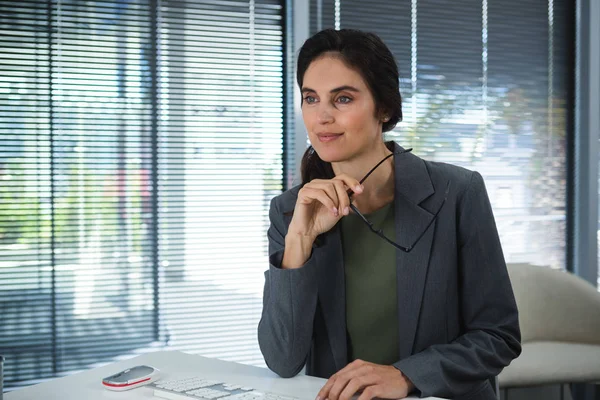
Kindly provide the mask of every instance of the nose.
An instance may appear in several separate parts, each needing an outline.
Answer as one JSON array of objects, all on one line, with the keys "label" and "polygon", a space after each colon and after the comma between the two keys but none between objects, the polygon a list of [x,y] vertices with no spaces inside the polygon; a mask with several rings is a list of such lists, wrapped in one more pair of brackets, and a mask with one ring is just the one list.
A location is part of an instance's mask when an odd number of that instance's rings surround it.
[{"label": "nose", "polygon": [[330,105],[321,103],[317,112],[317,119],[320,124],[325,124],[332,123],[334,120],[333,113],[331,112]]}]

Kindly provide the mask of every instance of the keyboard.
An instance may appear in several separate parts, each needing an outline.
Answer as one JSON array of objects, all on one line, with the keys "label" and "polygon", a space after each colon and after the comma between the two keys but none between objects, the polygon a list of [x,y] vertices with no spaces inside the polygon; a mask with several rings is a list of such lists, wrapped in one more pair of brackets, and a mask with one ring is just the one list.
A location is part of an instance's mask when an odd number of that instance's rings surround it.
[{"label": "keyboard", "polygon": [[168,379],[164,379],[156,381],[148,385],[154,392],[155,397],[173,400],[210,400],[214,399],[223,400],[300,400],[294,397],[279,395],[274,393],[259,391],[247,386],[233,384],[215,380],[210,380],[199,377],[188,377],[190,378]]}]

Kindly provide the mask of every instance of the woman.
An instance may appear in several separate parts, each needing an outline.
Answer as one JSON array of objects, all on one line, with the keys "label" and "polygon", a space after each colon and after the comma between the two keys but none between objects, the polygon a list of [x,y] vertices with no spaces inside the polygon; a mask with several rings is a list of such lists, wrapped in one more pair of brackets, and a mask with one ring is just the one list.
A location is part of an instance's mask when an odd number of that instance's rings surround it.
[{"label": "woman", "polygon": [[[302,114],[312,146],[306,151],[302,163],[302,184],[273,199],[270,210],[269,247],[270,269],[265,273],[264,306],[258,330],[259,345],[269,368],[284,378],[294,376],[306,366],[306,374],[328,378],[317,399],[347,399],[360,392],[360,399],[405,397],[409,394],[468,399],[495,399],[490,380],[521,353],[517,310],[488,197],[480,174],[456,166],[425,161],[392,142],[384,143],[383,132],[391,130],[402,118],[397,66],[391,53],[376,35],[353,30],[324,30],[306,41],[299,53],[297,80],[302,92]],[[374,225],[375,235],[365,220]]]}]

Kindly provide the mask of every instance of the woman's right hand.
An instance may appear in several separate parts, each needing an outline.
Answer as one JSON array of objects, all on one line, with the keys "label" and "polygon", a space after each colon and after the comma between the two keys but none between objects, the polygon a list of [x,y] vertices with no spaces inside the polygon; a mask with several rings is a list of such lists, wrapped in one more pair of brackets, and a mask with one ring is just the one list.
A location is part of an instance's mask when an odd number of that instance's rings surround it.
[{"label": "woman's right hand", "polygon": [[316,179],[304,185],[299,191],[292,220],[290,223],[286,237],[286,248],[282,264],[282,268],[297,268],[303,265],[310,255],[313,243],[317,236],[328,231],[345,215],[349,214],[350,199],[347,193],[349,188],[357,195],[364,191],[359,181],[345,174],[341,174],[332,179],[326,180]]},{"label": "woman's right hand", "polygon": [[350,200],[347,191],[350,189],[357,194],[362,193],[362,187],[357,180],[346,175],[342,174],[332,179],[326,180],[316,179],[303,186],[299,191],[292,220],[289,227],[288,232],[308,237],[315,239],[319,235],[328,231],[345,215],[348,215],[349,211]]}]

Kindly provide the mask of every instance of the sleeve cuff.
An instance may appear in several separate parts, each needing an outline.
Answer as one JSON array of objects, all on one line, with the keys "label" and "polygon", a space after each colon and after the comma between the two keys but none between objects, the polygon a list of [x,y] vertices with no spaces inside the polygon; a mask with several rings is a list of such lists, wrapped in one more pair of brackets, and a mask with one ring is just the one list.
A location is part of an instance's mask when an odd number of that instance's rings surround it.
[{"label": "sleeve cuff", "polygon": [[414,390],[410,393],[416,395],[421,398],[432,396],[432,394],[427,392],[427,387],[431,387],[427,377],[417,371],[426,371],[428,366],[422,364],[419,359],[412,356],[399,361],[393,364],[394,367],[399,370],[411,381],[414,386]]}]

